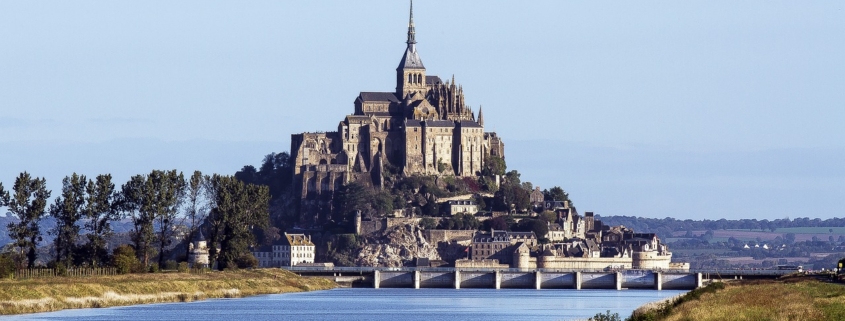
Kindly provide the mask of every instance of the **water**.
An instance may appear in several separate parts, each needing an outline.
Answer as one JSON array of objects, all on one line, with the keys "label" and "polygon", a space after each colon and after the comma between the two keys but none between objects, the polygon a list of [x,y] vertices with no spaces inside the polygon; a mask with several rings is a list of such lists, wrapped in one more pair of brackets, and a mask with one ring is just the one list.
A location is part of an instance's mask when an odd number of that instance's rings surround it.
[{"label": "water", "polygon": [[5,320],[230,320],[260,321],[265,320],[439,320],[564,320],[585,319],[608,310],[619,313],[622,318],[627,317],[636,308],[648,302],[680,294],[687,291],[622,290],[543,290],[521,289],[496,290],[486,289],[382,289],[342,288],[334,290],[257,296],[237,299],[217,299],[186,303],[155,304],[97,309],[81,309],[14,316],[0,319]]}]

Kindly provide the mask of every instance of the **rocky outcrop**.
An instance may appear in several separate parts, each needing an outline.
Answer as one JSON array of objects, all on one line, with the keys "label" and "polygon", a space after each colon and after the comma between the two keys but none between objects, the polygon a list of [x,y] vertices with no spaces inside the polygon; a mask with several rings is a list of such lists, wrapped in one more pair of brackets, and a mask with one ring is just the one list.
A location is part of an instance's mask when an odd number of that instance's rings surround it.
[{"label": "rocky outcrop", "polygon": [[427,258],[431,260],[440,260],[437,250],[436,244],[429,244],[423,236],[422,232],[414,225],[403,225],[390,228],[385,231],[383,235],[379,236],[368,237],[364,240],[364,244],[355,261],[356,265],[363,266],[398,267],[406,266],[416,258]]}]

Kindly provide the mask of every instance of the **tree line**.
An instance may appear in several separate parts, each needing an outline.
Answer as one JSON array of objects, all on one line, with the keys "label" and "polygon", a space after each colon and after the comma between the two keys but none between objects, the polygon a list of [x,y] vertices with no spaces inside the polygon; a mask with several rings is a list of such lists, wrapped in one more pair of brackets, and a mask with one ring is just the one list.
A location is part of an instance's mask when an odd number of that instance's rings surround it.
[{"label": "tree line", "polygon": [[[23,171],[8,191],[0,181],[0,208],[4,207],[18,221],[7,225],[8,232],[13,241],[7,248],[7,253],[18,268],[34,268],[36,263],[38,243],[42,241],[44,232],[54,236],[52,265],[64,267],[81,266],[101,267],[116,264],[115,255],[109,255],[107,242],[112,235],[111,222],[129,218],[133,225],[131,236],[131,251],[141,269],[153,266],[163,268],[173,248],[173,239],[190,240],[201,230],[207,235],[211,262],[216,262],[219,269],[233,267],[249,255],[249,247],[256,243],[254,231],[268,227],[270,187],[244,183],[232,176],[216,175],[203,175],[199,170],[187,177],[175,170],[154,170],[149,173],[133,176],[118,188],[109,173],[90,178],[75,173],[63,179],[60,194],[48,205],[52,192],[46,188],[46,180]],[[48,231],[42,231],[39,222],[48,215],[54,217],[57,225]],[[112,254],[128,253],[124,247]]]}]

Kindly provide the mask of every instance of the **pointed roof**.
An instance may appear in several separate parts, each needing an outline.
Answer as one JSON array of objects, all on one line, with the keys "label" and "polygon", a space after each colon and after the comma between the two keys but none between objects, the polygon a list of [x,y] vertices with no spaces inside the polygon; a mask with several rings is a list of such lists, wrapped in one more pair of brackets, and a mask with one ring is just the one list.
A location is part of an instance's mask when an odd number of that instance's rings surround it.
[{"label": "pointed roof", "polygon": [[413,19],[413,5],[412,0],[411,1],[410,13],[407,42],[406,40],[407,47],[400,63],[397,69],[425,69],[421,60],[416,50],[415,46],[416,42],[415,37],[415,29]]},{"label": "pointed roof", "polygon": [[483,113],[482,110],[482,106],[479,106],[479,110],[478,114],[477,123],[483,127],[484,123]]},{"label": "pointed roof", "polygon": [[206,241],[204,235],[201,230],[198,229],[196,234],[194,235],[193,242],[202,241]]}]

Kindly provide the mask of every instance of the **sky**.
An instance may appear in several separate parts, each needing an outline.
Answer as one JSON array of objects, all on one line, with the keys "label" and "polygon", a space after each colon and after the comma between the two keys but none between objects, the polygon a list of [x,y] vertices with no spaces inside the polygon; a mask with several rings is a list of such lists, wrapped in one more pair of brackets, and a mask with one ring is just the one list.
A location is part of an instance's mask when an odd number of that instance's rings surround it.
[{"label": "sky", "polygon": [[[522,179],[542,188],[562,186],[582,213],[687,219],[845,217],[845,3],[833,1],[717,1],[697,2],[657,1],[635,2],[587,1],[447,1],[419,0],[414,3],[417,48],[429,74],[455,80],[464,87],[466,103],[476,110],[483,105],[486,130],[495,131],[505,140],[507,168],[520,171]],[[91,176],[110,172],[119,185],[133,175],[163,169],[232,174],[245,165],[259,165],[265,154],[290,150],[290,135],[307,131],[331,131],[353,108],[353,101],[361,91],[394,91],[395,69],[404,51],[408,19],[407,1],[376,1],[72,1],[0,1],[0,180],[8,189],[22,170],[47,179],[54,196],[60,193],[62,178],[75,172]]]}]

